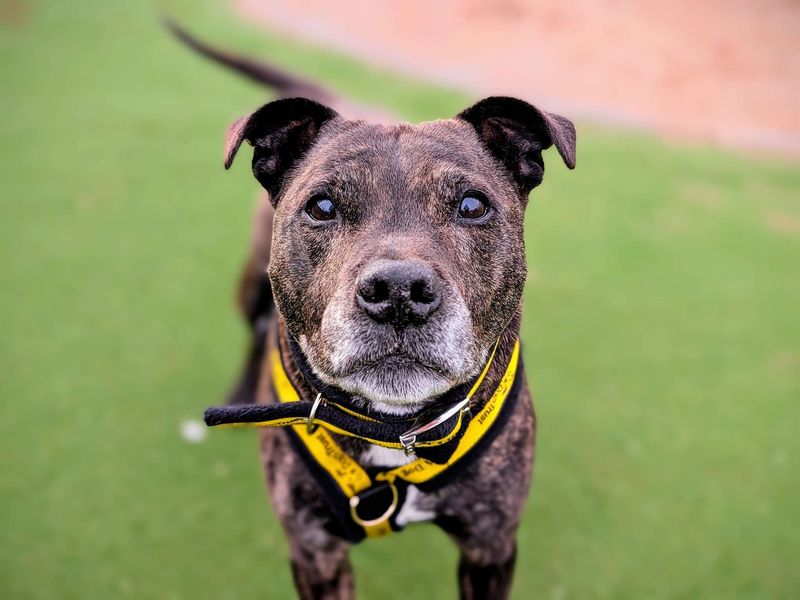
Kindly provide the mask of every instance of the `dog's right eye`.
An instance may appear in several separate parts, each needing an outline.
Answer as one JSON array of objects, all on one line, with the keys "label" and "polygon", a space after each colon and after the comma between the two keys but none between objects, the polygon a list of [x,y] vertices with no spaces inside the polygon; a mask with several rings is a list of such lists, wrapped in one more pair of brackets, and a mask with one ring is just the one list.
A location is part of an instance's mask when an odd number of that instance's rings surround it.
[{"label": "dog's right eye", "polygon": [[308,215],[315,221],[329,221],[335,219],[337,215],[336,207],[332,200],[326,196],[318,196],[310,199],[306,205],[305,210]]}]

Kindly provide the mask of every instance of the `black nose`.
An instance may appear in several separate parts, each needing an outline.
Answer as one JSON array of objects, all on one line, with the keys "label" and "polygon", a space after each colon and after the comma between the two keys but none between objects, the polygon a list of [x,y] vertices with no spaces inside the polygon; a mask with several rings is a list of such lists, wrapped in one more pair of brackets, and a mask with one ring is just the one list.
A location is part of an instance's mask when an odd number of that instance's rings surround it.
[{"label": "black nose", "polygon": [[391,324],[397,328],[424,323],[438,308],[441,302],[441,282],[435,271],[429,266],[421,262],[392,260],[377,260],[367,265],[358,280],[356,290],[356,298],[359,306],[373,319],[378,322]]}]

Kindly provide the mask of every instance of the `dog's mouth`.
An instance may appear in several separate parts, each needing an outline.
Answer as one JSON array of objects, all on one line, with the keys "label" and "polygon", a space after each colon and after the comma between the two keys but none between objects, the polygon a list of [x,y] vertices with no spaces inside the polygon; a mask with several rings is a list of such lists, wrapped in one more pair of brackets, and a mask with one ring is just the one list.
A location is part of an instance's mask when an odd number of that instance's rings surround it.
[{"label": "dog's mouth", "polygon": [[434,348],[427,348],[432,356],[421,355],[411,349],[394,347],[384,348],[382,352],[360,352],[333,370],[314,368],[318,376],[326,383],[337,387],[348,393],[385,406],[411,406],[440,395],[459,383],[459,374],[451,373],[444,361],[436,361]]},{"label": "dog's mouth", "polygon": [[394,349],[377,356],[373,355],[354,357],[333,376],[321,374],[321,378],[347,392],[386,407],[411,407],[439,396],[469,377],[470,373],[454,372],[449,368],[443,354],[441,363],[435,358],[435,348],[429,348],[430,356],[422,356],[411,351]]},{"label": "dog's mouth", "polygon": [[400,371],[404,369],[413,370],[419,370],[424,369],[446,377],[445,368],[440,364],[435,364],[431,361],[425,359],[405,351],[393,351],[377,358],[371,357],[362,359],[355,362],[343,376],[355,375],[360,372],[372,371],[377,372],[384,370]]}]

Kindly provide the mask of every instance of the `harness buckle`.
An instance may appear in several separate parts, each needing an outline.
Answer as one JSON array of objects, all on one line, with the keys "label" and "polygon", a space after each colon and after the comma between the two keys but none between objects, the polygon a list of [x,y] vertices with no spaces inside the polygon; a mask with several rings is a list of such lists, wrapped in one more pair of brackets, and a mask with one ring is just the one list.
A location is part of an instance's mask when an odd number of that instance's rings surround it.
[{"label": "harness buckle", "polygon": [[306,420],[306,430],[309,435],[314,433],[318,427],[318,425],[314,423],[315,416],[318,409],[320,405],[326,403],[321,393],[318,393],[315,399],[311,409],[309,415]]}]

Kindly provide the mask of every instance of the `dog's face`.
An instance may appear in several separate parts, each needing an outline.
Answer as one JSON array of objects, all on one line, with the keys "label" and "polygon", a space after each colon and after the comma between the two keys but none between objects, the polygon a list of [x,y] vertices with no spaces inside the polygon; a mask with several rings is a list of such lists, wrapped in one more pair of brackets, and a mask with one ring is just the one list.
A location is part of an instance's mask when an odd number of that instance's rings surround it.
[{"label": "dog's face", "polygon": [[267,105],[232,128],[226,165],[244,138],[255,146],[253,170],[276,204],[269,272],[276,304],[289,331],[297,339],[313,370],[321,380],[381,405],[412,406],[469,380],[480,371],[492,346],[516,312],[526,275],[523,233],[523,214],[529,190],[540,182],[543,173],[542,150],[555,143],[568,165],[574,166],[574,127],[565,119],[542,112],[516,99],[494,98],[479,103],[452,120],[390,126],[344,120],[326,107],[304,100],[282,100]]}]

